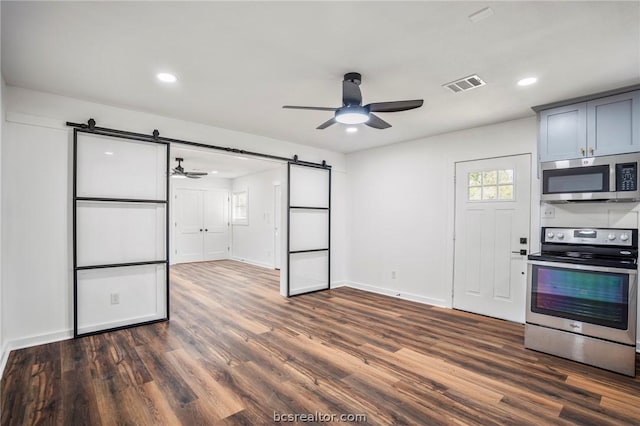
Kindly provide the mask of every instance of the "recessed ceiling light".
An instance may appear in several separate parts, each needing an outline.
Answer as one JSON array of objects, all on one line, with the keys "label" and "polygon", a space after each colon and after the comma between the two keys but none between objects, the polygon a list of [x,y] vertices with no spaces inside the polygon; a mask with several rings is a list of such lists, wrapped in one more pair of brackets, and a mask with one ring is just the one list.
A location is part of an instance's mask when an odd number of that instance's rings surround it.
[{"label": "recessed ceiling light", "polygon": [[174,75],[170,73],[158,73],[157,76],[158,80],[168,83],[173,83],[177,81],[177,77]]},{"label": "recessed ceiling light", "polygon": [[520,86],[526,86],[531,85],[537,82],[537,78],[535,77],[528,77],[520,80],[519,80],[517,84]]},{"label": "recessed ceiling light", "polygon": [[358,130],[358,128],[356,127],[347,127],[346,130],[347,133],[356,133]]},{"label": "recessed ceiling light", "polygon": [[217,170],[213,170],[208,173],[210,174],[216,174],[219,172]]},{"label": "recessed ceiling light", "polygon": [[103,153],[108,156],[113,156],[114,154],[114,153],[110,151],[107,151]]}]

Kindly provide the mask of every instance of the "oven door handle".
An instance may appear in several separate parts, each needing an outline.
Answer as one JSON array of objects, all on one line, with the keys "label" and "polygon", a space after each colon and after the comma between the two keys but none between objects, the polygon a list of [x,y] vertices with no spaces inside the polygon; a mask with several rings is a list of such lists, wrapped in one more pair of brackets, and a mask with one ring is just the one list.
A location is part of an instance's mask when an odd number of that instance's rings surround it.
[{"label": "oven door handle", "polygon": [[541,261],[533,260],[528,260],[528,265],[535,265],[568,269],[580,270],[589,272],[590,271],[612,273],[627,274],[631,276],[637,276],[637,269],[631,269],[610,267],[590,265],[580,264],[576,264],[560,262]]}]

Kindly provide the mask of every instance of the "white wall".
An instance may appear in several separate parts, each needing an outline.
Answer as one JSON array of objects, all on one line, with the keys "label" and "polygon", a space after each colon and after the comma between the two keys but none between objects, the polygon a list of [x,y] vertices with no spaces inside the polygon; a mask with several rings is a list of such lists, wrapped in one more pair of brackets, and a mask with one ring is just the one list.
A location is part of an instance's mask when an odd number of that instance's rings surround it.
[{"label": "white wall", "polygon": [[[1,183],[2,169],[1,165],[2,161],[2,143],[4,138],[5,122],[5,81],[0,70],[0,242],[2,239],[2,228],[1,224],[2,220],[2,194]],[[2,269],[2,262],[0,261],[0,377],[2,377],[8,354],[5,345],[4,323],[3,319],[4,313],[2,308],[3,304],[2,299],[3,292]],[[2,245],[0,244],[0,259],[2,258]],[[0,69],[2,69],[1,58],[2,56],[0,48]],[[0,22],[2,21],[0,11]],[[1,32],[1,23],[0,25],[0,34]]]},{"label": "white wall", "polygon": [[[274,215],[274,185],[280,183],[284,200],[286,200],[286,164],[282,164],[273,169],[247,175],[232,180],[232,192],[248,191],[248,221],[247,225],[232,224],[232,258],[238,260],[265,267],[273,268],[275,264]],[[282,243],[282,250],[286,251],[286,245]],[[286,211],[283,207],[282,214],[286,216]]]},{"label": "white wall", "polygon": [[10,344],[17,341],[23,344],[67,337],[72,324],[71,199],[71,183],[68,178],[70,151],[69,132],[65,129],[58,129],[7,122],[2,150],[2,255],[3,305],[6,339]]},{"label": "white wall", "polygon": [[[72,327],[71,188],[71,132],[64,122],[86,122],[90,117],[96,119],[98,126],[115,128],[150,134],[156,127],[162,136],[248,150],[287,157],[297,154],[301,160],[320,162],[324,159],[340,173],[345,173],[345,155],[282,141],[105,105],[8,86],[5,94],[7,117],[6,137],[2,142],[2,261],[4,338],[10,349],[57,340],[71,336]],[[346,216],[343,200],[337,200],[333,218],[337,228],[343,227]],[[342,259],[336,259],[334,280],[344,280],[345,276],[336,276],[346,270]],[[339,193],[345,193],[344,189],[337,188]]]},{"label": "white wall", "polygon": [[[531,117],[518,120],[466,130],[354,153],[347,156],[349,178],[348,197],[350,243],[348,249],[348,284],[352,286],[437,305],[450,307],[452,303],[453,273],[454,182],[455,162],[527,153],[532,153],[532,194],[531,247],[537,247],[539,219],[538,203],[539,183],[536,174],[536,118]],[[391,270],[397,271],[396,280],[391,277]]]}]

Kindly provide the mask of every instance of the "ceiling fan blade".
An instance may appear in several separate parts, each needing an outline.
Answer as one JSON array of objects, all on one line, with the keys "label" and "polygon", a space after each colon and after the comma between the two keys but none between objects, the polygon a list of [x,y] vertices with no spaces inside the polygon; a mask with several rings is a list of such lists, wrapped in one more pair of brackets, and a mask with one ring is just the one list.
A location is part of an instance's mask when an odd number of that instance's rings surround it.
[{"label": "ceiling fan blade", "polygon": [[317,129],[324,129],[336,123],[335,118],[331,118],[331,119],[323,123],[316,128]]},{"label": "ceiling fan blade", "polygon": [[286,105],[281,108],[288,109],[294,109],[309,110],[330,111],[336,111],[337,109],[338,108],[324,107],[304,106],[294,106]]},{"label": "ceiling fan blade", "polygon": [[369,107],[369,111],[374,112],[396,112],[409,110],[421,107],[424,101],[421,99],[417,100],[394,101],[386,102],[380,102],[368,104],[365,108]]},{"label": "ceiling fan blade", "polygon": [[185,173],[188,177],[199,176],[205,176],[209,174],[206,172],[185,172]]},{"label": "ceiling fan blade", "polygon": [[359,85],[352,81],[344,80],[343,83],[343,105],[347,106],[348,105],[362,105],[362,97]]},{"label": "ceiling fan blade", "polygon": [[188,178],[195,179],[199,179],[203,176],[197,175],[193,175],[188,173],[184,175]]},{"label": "ceiling fan blade", "polygon": [[369,114],[369,120],[363,124],[365,124],[373,128],[380,129],[384,129],[392,127],[390,124],[373,114]]}]

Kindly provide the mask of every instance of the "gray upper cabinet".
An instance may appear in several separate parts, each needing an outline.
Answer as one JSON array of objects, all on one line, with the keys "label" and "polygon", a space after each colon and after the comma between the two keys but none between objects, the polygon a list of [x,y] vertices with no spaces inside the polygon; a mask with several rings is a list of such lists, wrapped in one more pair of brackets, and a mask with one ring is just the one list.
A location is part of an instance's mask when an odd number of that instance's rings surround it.
[{"label": "gray upper cabinet", "polygon": [[539,157],[540,161],[550,161],[619,154],[640,151],[640,91],[635,91],[540,111]]},{"label": "gray upper cabinet", "polygon": [[540,161],[547,161],[578,158],[585,155],[586,143],[586,126],[587,118],[586,103],[565,106],[543,111],[540,114]]},{"label": "gray upper cabinet", "polygon": [[587,134],[588,152],[592,155],[600,156],[640,151],[640,91],[636,91],[587,102]]}]

